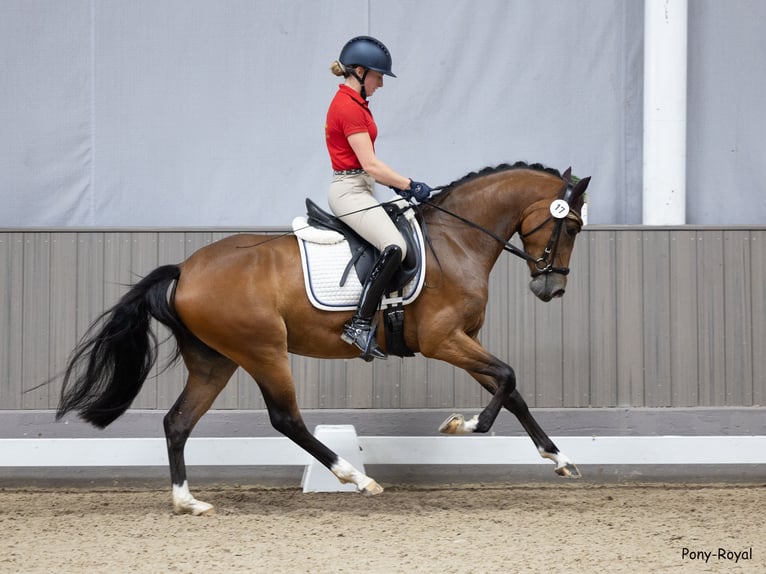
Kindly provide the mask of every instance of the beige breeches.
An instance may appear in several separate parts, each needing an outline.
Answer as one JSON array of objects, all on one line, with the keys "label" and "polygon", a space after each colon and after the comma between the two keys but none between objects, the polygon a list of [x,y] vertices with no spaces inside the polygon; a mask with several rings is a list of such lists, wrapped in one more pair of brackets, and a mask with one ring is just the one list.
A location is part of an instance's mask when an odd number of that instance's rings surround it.
[{"label": "beige breeches", "polygon": [[394,224],[380,204],[373,195],[374,179],[368,175],[363,173],[350,175],[334,175],[328,194],[328,202],[332,212],[362,237],[382,252],[389,245],[398,245],[402,251],[402,260],[406,256],[407,250],[404,240]]}]

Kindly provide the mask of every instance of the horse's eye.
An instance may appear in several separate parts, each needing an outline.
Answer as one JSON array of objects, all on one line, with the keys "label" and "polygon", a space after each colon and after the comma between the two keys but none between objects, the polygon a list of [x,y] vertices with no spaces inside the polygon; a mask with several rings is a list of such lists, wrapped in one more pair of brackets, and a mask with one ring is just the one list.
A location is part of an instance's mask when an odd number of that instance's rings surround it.
[{"label": "horse's eye", "polygon": [[579,230],[579,227],[575,225],[567,225],[565,230],[567,235],[570,237],[574,237],[578,234]]}]

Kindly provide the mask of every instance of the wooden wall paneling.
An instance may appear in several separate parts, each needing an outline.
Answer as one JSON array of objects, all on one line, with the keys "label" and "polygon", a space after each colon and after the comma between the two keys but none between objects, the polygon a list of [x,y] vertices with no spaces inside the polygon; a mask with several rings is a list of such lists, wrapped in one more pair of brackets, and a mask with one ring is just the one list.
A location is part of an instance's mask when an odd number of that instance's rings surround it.
[{"label": "wooden wall paneling", "polygon": [[766,406],[766,230],[751,230],[751,249],[750,253],[751,267],[752,337],[751,341],[753,362],[752,366],[753,380],[753,405]]},{"label": "wooden wall paneling", "polygon": [[590,302],[589,306],[591,326],[590,332],[591,358],[591,406],[604,407],[617,405],[617,391],[615,383],[617,376],[617,319],[619,311],[617,307],[616,286],[613,278],[616,266],[616,249],[615,232],[611,230],[593,230],[588,236],[591,241],[590,250]]},{"label": "wooden wall paneling", "polygon": [[76,305],[77,309],[77,329],[78,339],[82,337],[93,322],[105,309],[112,306],[117,301],[105,299],[105,261],[107,257],[105,237],[105,232],[78,232],[77,237],[78,249],[76,265],[77,287]]},{"label": "wooden wall paneling", "polygon": [[699,406],[726,405],[726,396],[725,388],[726,380],[725,349],[725,307],[723,233],[721,230],[703,230],[698,232],[697,252],[698,260],[697,270],[698,286],[698,350]]},{"label": "wooden wall paneling", "polygon": [[48,408],[55,409],[58,405],[64,371],[66,367],[67,360],[77,343],[76,315],[77,311],[77,288],[78,282],[76,261],[78,247],[77,234],[69,232],[51,233],[50,290],[50,325],[48,345],[50,350],[49,376],[50,380]]},{"label": "wooden wall paneling", "polygon": [[724,234],[725,341],[726,359],[726,405],[753,405],[753,400],[752,313],[751,275],[752,271],[751,262],[750,230],[726,230]]},{"label": "wooden wall paneling", "polygon": [[644,355],[644,302],[641,288],[644,284],[643,261],[644,246],[642,232],[638,230],[625,230],[616,235],[615,268],[616,342],[616,405],[627,406],[632,404],[645,405]]},{"label": "wooden wall paneling", "polygon": [[663,406],[671,404],[670,293],[670,240],[668,231],[643,232],[644,250],[643,254],[644,284],[642,288],[644,313],[643,321],[644,331],[644,379],[646,406]]},{"label": "wooden wall paneling", "polygon": [[369,364],[359,359],[350,360],[346,362],[346,372],[348,377],[347,392],[347,404],[360,404],[364,408],[396,409],[401,407],[401,389],[402,375],[401,370],[404,359],[396,357],[391,357],[386,360],[376,360]]},{"label": "wooden wall paneling", "polygon": [[320,372],[319,367],[320,361],[313,358],[291,355],[291,366],[293,378],[295,383],[299,406],[304,409],[316,409],[320,407],[320,389],[319,378]]},{"label": "wooden wall paneling", "polygon": [[455,381],[454,386],[455,391],[454,402],[454,407],[478,408],[480,409],[484,407],[491,397],[483,387],[467,372],[462,369],[454,368]]},{"label": "wooden wall paneling", "polygon": [[415,357],[404,359],[400,370],[402,379],[401,383],[400,402],[401,408],[424,408],[428,403],[428,383],[427,378],[428,374],[427,359],[418,353]]},{"label": "wooden wall paneling", "polygon": [[697,277],[697,233],[692,230],[673,230],[670,234],[670,316],[671,406],[696,406],[699,400],[698,391],[698,291],[699,287]]},{"label": "wooden wall paneling", "polygon": [[[503,255],[490,276],[490,295],[486,320],[479,336],[488,349],[515,369],[518,387],[531,406],[745,406],[766,401],[765,377],[766,305],[766,228],[702,229],[607,228],[589,227],[583,232],[574,251],[566,297],[548,304],[537,301],[528,289],[529,272],[522,261]],[[131,284],[160,264],[182,261],[191,252],[228,233],[196,232],[61,231],[0,232],[0,408],[56,408],[62,371],[75,344],[97,316],[117,302]],[[483,408],[490,398],[470,376],[448,365],[418,357],[368,365],[358,360],[329,361],[290,356],[302,408]],[[178,367],[149,381],[134,407],[167,409],[184,386],[185,369]],[[248,375],[239,369],[235,384],[223,393],[213,408],[264,409],[262,396]],[[162,359],[172,351],[172,344],[161,347]],[[24,393],[52,377],[51,383]]]},{"label": "wooden wall paneling", "polygon": [[563,366],[563,405],[583,407],[590,405],[590,344],[591,332],[590,309],[590,242],[587,226],[577,239],[570,263],[571,271],[567,279],[567,289],[562,301],[562,310]]},{"label": "wooden wall paneling", "polygon": [[433,360],[427,361],[427,401],[426,408],[450,408],[455,406],[455,395],[454,391],[455,379],[455,368],[451,365],[441,361]]},{"label": "wooden wall paneling", "polygon": [[324,360],[318,360],[319,378],[318,377],[319,394],[319,408],[334,409],[339,409],[346,408],[347,386],[348,382],[346,378],[346,360]]},{"label": "wooden wall paneling", "polygon": [[21,350],[23,369],[21,382],[22,392],[21,404],[24,409],[47,409],[49,404],[49,388],[45,383],[49,377],[50,354],[48,344],[49,339],[50,295],[50,233],[44,232],[35,234],[27,234],[24,243],[24,255],[23,274],[24,296],[21,304],[23,309],[22,340]]},{"label": "wooden wall paneling", "polygon": [[24,233],[0,233],[0,409],[20,409],[22,405],[23,360],[22,353],[23,301],[24,295]]},{"label": "wooden wall paneling", "polygon": [[535,404],[539,407],[559,407],[563,405],[563,333],[562,300],[556,299],[546,303],[539,300],[535,301],[535,346],[537,350],[535,359],[536,387],[536,397]]},{"label": "wooden wall paneling", "polygon": [[[375,365],[367,363],[361,359],[345,361],[345,376],[348,382],[346,386],[346,403],[349,408],[374,408],[374,396],[377,392],[378,388],[381,383],[384,389],[395,385],[395,390],[391,392],[391,396],[395,398],[388,402],[399,405],[399,393],[401,380],[400,363],[399,359],[392,357],[382,365]],[[387,367],[387,368],[378,373],[378,366]]]},{"label": "wooden wall paneling", "polygon": [[479,334],[479,339],[488,351],[504,362],[509,362],[510,346],[509,333],[512,327],[508,319],[511,302],[514,292],[510,285],[509,273],[512,266],[511,256],[502,254],[489,275],[489,298],[486,310],[484,325]]}]

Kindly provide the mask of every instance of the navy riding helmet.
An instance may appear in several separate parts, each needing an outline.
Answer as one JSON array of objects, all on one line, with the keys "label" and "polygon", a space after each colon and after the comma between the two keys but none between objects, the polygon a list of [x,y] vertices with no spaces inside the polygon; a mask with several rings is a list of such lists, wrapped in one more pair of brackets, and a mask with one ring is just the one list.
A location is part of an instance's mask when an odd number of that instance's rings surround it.
[{"label": "navy riding helmet", "polygon": [[343,48],[340,55],[339,60],[348,70],[356,66],[360,66],[393,77],[397,76],[391,71],[392,63],[391,54],[384,44],[375,38],[368,36],[358,36],[348,41]]}]

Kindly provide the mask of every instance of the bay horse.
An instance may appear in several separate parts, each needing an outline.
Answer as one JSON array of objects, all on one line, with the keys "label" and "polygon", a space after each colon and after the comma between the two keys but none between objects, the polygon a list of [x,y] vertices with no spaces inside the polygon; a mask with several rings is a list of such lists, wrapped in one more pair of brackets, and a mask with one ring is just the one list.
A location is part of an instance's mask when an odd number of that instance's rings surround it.
[{"label": "bay horse", "polygon": [[[182,357],[189,374],[184,389],[164,419],[175,513],[214,514],[214,506],[196,499],[189,491],[183,447],[194,427],[240,365],[260,387],[273,427],[311,454],[342,482],[351,482],[365,495],[381,494],[381,486],[321,443],[308,430],[299,411],[288,353],[320,358],[355,358],[359,350],[341,340],[340,334],[350,312],[331,312],[314,309],[306,295],[298,243],[293,236],[238,234],[201,248],[180,264],[160,266],[134,285],[114,306],[95,321],[74,350],[66,367],[57,418],[72,410],[96,427],[105,428],[128,409],[155,363],[157,342],[151,323],[152,316],[171,330],[177,344],[175,358]],[[517,388],[514,369],[488,352],[476,338],[484,321],[490,270],[504,249],[526,259],[531,275],[530,289],[544,302],[564,295],[571,251],[582,223],[583,194],[591,178],[573,181],[568,169],[563,175],[543,165],[520,163],[476,171],[451,184],[418,207],[428,239],[425,287],[417,299],[404,309],[404,342],[412,351],[462,368],[493,396],[484,410],[467,422],[461,415],[452,415],[438,430],[449,434],[488,433],[502,406],[515,415],[543,457],[553,460],[558,475],[579,478],[578,468],[559,450],[534,419]],[[524,249],[508,242],[518,232]],[[387,347],[382,328],[378,338],[383,349]]]}]

